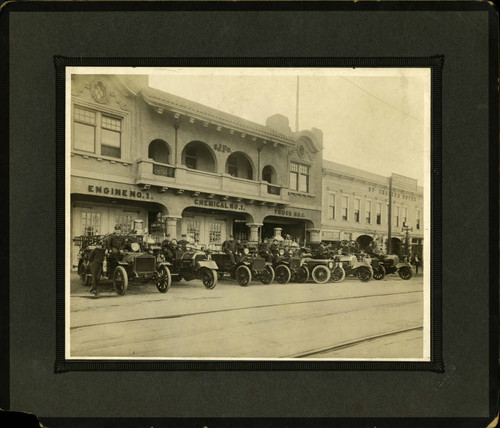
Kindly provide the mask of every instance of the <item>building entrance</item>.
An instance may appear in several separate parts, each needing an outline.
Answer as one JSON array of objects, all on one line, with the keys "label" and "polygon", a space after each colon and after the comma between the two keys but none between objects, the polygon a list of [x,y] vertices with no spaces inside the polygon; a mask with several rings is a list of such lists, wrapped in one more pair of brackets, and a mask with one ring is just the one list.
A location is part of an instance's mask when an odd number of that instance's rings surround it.
[{"label": "building entrance", "polygon": [[303,244],[306,237],[306,221],[297,220],[273,216],[269,216],[264,219],[261,231],[261,240],[266,239],[272,239],[275,233],[274,228],[282,228],[281,234],[284,239],[288,235],[290,235],[291,239]]}]

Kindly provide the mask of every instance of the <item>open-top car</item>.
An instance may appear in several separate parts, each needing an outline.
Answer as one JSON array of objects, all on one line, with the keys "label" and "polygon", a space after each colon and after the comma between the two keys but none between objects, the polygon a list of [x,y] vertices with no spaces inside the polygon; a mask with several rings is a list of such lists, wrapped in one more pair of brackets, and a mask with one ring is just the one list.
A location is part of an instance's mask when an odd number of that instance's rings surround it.
[{"label": "open-top car", "polygon": [[269,284],[275,279],[275,272],[272,266],[272,262],[267,261],[266,259],[255,252],[251,253],[249,249],[245,248],[241,256],[235,255],[235,263],[232,262],[230,255],[222,252],[214,253],[213,252],[212,257],[216,262],[219,268],[218,273],[220,278],[227,274],[228,274],[233,278],[242,286],[248,286],[252,279],[259,279],[264,284]]},{"label": "open-top car", "polygon": [[297,253],[291,254],[284,251],[286,250],[281,249],[273,261],[273,267],[275,271],[275,278],[278,283],[285,284],[291,281],[302,283],[306,282],[309,278],[310,273],[303,257]]},{"label": "open-top car", "polygon": [[363,260],[359,260],[354,254],[347,255],[343,254],[337,254],[334,258],[335,263],[337,267],[342,269],[345,273],[344,277],[347,276],[355,276],[361,281],[366,282],[371,280],[373,276],[373,269],[371,265],[368,261]]},{"label": "open-top car", "polygon": [[[106,254],[103,261],[102,279],[112,280],[114,289],[118,295],[124,295],[130,284],[139,283],[154,282],[158,290],[163,293],[167,292],[171,284],[170,263],[166,261],[158,261],[156,256],[148,252],[145,248],[142,241],[142,236],[138,235],[120,235],[120,241],[124,243],[123,249],[114,248],[108,239],[101,239],[101,243],[105,246]],[[87,257],[87,261],[84,267],[81,271],[85,279],[81,281],[91,284],[91,275]],[[89,255],[93,246],[89,246]]]},{"label": "open-top car", "polygon": [[408,280],[412,278],[412,269],[410,264],[406,262],[401,262],[398,256],[394,254],[389,254],[387,255],[380,255],[376,256],[380,259],[381,264],[385,270],[386,274],[398,273],[401,279]]},{"label": "open-top car", "polygon": [[211,254],[206,251],[198,249],[188,244],[185,248],[179,247],[170,253],[173,254],[165,259],[171,263],[170,267],[172,282],[177,282],[183,279],[188,282],[200,278],[206,289],[212,289],[216,287],[218,280],[217,270],[218,268],[217,263],[211,258]]}]

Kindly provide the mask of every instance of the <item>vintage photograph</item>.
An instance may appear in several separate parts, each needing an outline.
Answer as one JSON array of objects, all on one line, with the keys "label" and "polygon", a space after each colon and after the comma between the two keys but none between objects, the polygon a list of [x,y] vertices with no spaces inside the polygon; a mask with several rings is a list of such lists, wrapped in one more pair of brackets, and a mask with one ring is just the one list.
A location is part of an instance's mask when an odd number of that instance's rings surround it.
[{"label": "vintage photograph", "polygon": [[66,229],[65,359],[114,360],[321,360],[430,361],[430,230],[431,68],[352,68],[66,67],[65,129],[66,145]]}]

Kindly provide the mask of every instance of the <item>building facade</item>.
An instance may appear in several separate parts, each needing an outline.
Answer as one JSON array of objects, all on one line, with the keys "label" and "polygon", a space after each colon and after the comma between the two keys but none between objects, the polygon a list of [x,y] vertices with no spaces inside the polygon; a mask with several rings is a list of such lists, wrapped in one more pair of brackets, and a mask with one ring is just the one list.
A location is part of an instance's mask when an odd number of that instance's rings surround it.
[{"label": "building facade", "polygon": [[[112,232],[118,224],[124,233],[134,230],[134,221],[140,220],[151,235],[158,233],[158,238],[178,238],[184,233],[212,248],[218,248],[229,235],[252,242],[282,233],[302,242],[319,242],[321,238],[322,180],[322,162],[323,142],[322,132],[316,129],[293,132],[284,116],[274,115],[261,125],[149,87],[147,76],[91,75],[72,75],[69,141],[71,160],[71,238],[91,234],[100,235]],[[73,247],[73,265],[79,248],[75,243]]]},{"label": "building facade", "polygon": [[386,177],[337,163],[323,160],[323,172],[322,239],[327,241],[350,240],[355,240],[362,248],[374,241],[380,249],[387,251],[388,245],[389,219],[389,192],[392,187],[392,198],[391,251],[397,254],[404,255],[411,250],[422,259],[424,230],[423,219],[423,188],[417,185],[417,180],[407,177],[395,174],[390,177]]}]

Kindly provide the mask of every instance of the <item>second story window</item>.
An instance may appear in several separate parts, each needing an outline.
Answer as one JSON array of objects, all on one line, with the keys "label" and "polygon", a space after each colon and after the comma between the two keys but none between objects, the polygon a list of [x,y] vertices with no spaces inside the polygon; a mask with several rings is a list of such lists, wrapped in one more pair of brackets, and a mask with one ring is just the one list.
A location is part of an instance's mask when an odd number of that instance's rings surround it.
[{"label": "second story window", "polygon": [[420,228],[420,217],[421,213],[420,210],[417,210],[416,213],[416,229],[419,230]]},{"label": "second story window", "polygon": [[354,220],[355,222],[359,222],[360,220],[360,201],[359,199],[355,199],[354,202]]},{"label": "second story window", "polygon": [[371,201],[366,201],[365,212],[366,216],[366,223],[371,223],[371,208],[372,204]]},{"label": "second story window", "polygon": [[117,158],[121,158],[122,142],[122,119],[97,111],[75,106],[73,113],[73,149],[99,155]]},{"label": "second story window", "polygon": [[342,199],[342,220],[347,221],[348,219],[348,198],[347,196],[343,196]]},{"label": "second story window", "polygon": [[402,220],[403,227],[404,226],[408,224],[406,224],[407,222],[408,209],[407,207],[403,207]]},{"label": "second story window", "polygon": [[335,219],[335,195],[333,194],[329,194],[328,199],[328,218],[331,219]]},{"label": "second story window", "polygon": [[193,169],[197,169],[197,153],[196,148],[195,146],[191,146],[186,148],[185,158],[185,162],[187,167]]},{"label": "second story window", "polygon": [[400,213],[400,207],[395,205],[394,210],[395,216],[394,214],[395,226],[398,227],[399,227]]},{"label": "second story window", "polygon": [[381,203],[377,203],[376,220],[376,224],[380,225],[381,223],[381,209],[382,205]]},{"label": "second story window", "polygon": [[309,186],[310,166],[301,164],[294,162],[290,162],[290,189],[308,193],[309,191]]}]

